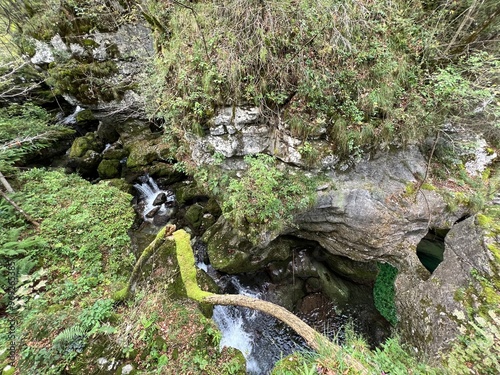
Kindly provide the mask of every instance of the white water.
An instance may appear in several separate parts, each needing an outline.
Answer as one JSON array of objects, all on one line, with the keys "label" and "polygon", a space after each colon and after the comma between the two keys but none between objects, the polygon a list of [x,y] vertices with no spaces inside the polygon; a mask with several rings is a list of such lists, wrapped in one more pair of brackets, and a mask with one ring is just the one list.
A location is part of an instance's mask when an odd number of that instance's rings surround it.
[{"label": "white water", "polygon": [[[290,336],[281,331],[276,324],[277,321],[273,318],[256,310],[232,306],[214,306],[213,318],[222,334],[220,348],[227,347],[236,348],[242,352],[246,360],[246,366],[247,374],[256,375],[268,374],[273,367],[277,360],[289,354],[294,350],[300,349],[299,345],[293,342]],[[241,285],[237,276],[231,276],[231,283],[239,294],[245,295],[257,298],[263,297],[260,292]]]},{"label": "white water", "polygon": [[[254,348],[254,335],[249,329],[249,325],[257,318],[260,313],[254,310],[231,306],[214,306],[213,318],[222,334],[222,338],[220,344],[220,348],[227,347],[237,348],[244,356],[246,360],[247,374],[264,374],[264,369],[255,357]],[[245,295],[258,298],[259,294],[241,286],[238,279],[234,278],[231,281],[239,293]]]},{"label": "white water", "polygon": [[[167,202],[172,202],[172,198],[173,196],[172,192],[161,190],[156,183],[150,176],[146,175],[144,178],[143,176],[144,182],[140,184],[133,184],[134,188],[140,193],[141,199],[144,203],[143,216],[144,221],[152,221],[152,219],[146,217],[146,214],[150,212],[154,207],[153,203],[157,196],[161,193],[165,193],[167,196]],[[167,213],[167,208],[165,204],[162,204],[157,214],[161,215]]]}]

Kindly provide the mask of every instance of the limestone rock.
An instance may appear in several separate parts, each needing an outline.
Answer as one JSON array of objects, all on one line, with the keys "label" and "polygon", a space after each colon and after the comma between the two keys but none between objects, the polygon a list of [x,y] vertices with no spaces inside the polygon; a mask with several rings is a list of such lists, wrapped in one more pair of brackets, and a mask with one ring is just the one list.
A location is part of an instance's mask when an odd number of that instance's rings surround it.
[{"label": "limestone rock", "polygon": [[483,229],[478,225],[475,217],[471,217],[453,226],[445,239],[444,260],[427,280],[416,280],[403,273],[398,275],[396,282],[396,299],[403,339],[411,344],[419,353],[435,354],[439,351],[447,349],[451,341],[459,334],[454,313],[458,312],[465,312],[464,303],[457,296],[460,290],[464,291],[471,284],[477,283],[471,275],[471,271],[475,270],[483,277],[490,279],[496,277],[491,265],[494,260],[493,255],[487,247]]}]

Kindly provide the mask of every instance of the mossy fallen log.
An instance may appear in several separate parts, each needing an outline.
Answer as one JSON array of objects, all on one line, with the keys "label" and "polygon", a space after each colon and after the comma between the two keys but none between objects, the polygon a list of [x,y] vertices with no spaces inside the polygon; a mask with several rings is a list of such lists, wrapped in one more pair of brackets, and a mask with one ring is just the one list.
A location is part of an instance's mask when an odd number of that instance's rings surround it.
[{"label": "mossy fallen log", "polygon": [[175,225],[167,225],[159,231],[155,238],[143,251],[140,257],[137,261],[126,285],[124,288],[118,291],[113,295],[113,299],[118,302],[124,301],[129,298],[133,287],[137,281],[141,273],[142,269],[146,263],[157,250],[164,244],[167,239],[176,229]]},{"label": "mossy fallen log", "polygon": [[[130,295],[133,284],[137,281],[143,266],[159,247],[167,241],[175,241],[175,249],[181,277],[188,297],[202,304],[238,306],[255,309],[270,315],[281,321],[297,332],[314,351],[325,351],[337,355],[341,350],[340,346],[334,343],[289,311],[282,307],[273,303],[242,295],[219,294],[203,291],[199,286],[197,280],[194,256],[190,241],[190,235],[184,230],[175,230],[175,226],[167,226],[160,231],[153,242],[145,249],[136,264],[126,287],[115,294],[114,298],[119,301],[127,299]],[[366,368],[358,361],[347,354],[343,354],[344,360],[359,374],[368,374]]]}]

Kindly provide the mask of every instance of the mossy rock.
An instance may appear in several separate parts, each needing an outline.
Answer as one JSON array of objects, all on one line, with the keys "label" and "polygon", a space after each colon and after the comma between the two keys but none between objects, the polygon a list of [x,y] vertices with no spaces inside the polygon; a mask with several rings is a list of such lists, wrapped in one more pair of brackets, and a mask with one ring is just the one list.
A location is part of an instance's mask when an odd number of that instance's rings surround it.
[{"label": "mossy rock", "polygon": [[119,160],[113,160],[103,159],[98,166],[97,170],[100,177],[100,178],[104,179],[108,179],[115,178],[120,176],[120,169],[121,165]]},{"label": "mossy rock", "polygon": [[203,214],[203,208],[202,206],[198,204],[194,204],[188,208],[185,214],[185,218],[190,225],[195,229],[199,229],[201,225]]},{"label": "mossy rock", "polygon": [[225,347],[221,349],[221,357],[226,358],[231,358],[228,362],[228,368],[232,368],[231,374],[238,375],[243,375],[247,374],[246,369],[246,360],[242,352],[234,348]]},{"label": "mossy rock", "polygon": [[74,158],[83,157],[89,150],[95,151],[99,151],[102,146],[96,138],[96,134],[92,132],[85,135],[86,136],[79,137],[74,140],[70,150],[69,157]]},{"label": "mossy rock", "polygon": [[[67,371],[68,374],[73,375],[77,375],[87,373],[89,369],[96,368],[98,358],[115,358],[116,354],[116,344],[109,338],[104,335],[98,335],[91,340],[88,340],[87,344],[83,352],[78,356],[77,360],[73,361]],[[99,373],[106,374],[111,374],[114,372],[108,372],[104,366]]]},{"label": "mossy rock", "polygon": [[140,137],[141,135],[150,133],[149,123],[144,121],[136,120],[128,120],[130,121],[121,122],[113,125],[114,130],[118,133],[123,144],[128,144],[133,142],[135,138]]},{"label": "mossy rock", "polygon": [[74,97],[83,104],[95,104],[101,101],[107,102],[120,99],[125,91],[125,87],[112,86],[109,78],[118,72],[117,64],[112,61],[99,62],[95,61],[87,63],[71,59],[64,63],[53,64],[49,69],[48,74],[47,83],[52,86],[56,94],[68,94]]},{"label": "mossy rock", "polygon": [[208,213],[207,213],[203,215],[201,219],[201,224],[200,229],[203,230],[204,230],[211,227],[211,226],[215,224],[216,220],[216,219],[212,214]]},{"label": "mossy rock", "polygon": [[186,177],[184,173],[177,171],[173,165],[165,162],[154,161],[151,166],[148,167],[149,175],[156,179],[161,180],[162,185],[170,185],[181,181],[185,179]]},{"label": "mossy rock", "polygon": [[103,158],[109,160],[121,160],[127,156],[128,154],[126,150],[119,148],[113,148],[113,147],[103,152]]},{"label": "mossy rock", "polygon": [[345,305],[348,301],[350,293],[347,285],[337,276],[325,266],[318,262],[314,262],[314,265],[317,270],[317,274],[319,278],[322,290],[322,292],[330,298],[334,302],[336,306],[340,306]]},{"label": "mossy rock", "polygon": [[78,112],[76,116],[76,121],[79,123],[91,121],[95,120],[95,118],[92,111],[88,109],[85,109],[85,110]]},{"label": "mossy rock", "polygon": [[322,253],[319,259],[323,258],[328,267],[336,273],[354,282],[364,284],[373,284],[377,278],[378,272],[377,264],[373,262],[360,262],[341,256]]},{"label": "mossy rock", "polygon": [[222,211],[218,203],[215,198],[211,197],[207,203],[206,202],[205,209],[206,211],[216,217],[219,217],[222,213]]},{"label": "mossy rock", "polygon": [[184,204],[188,202],[203,198],[207,199],[205,193],[194,183],[185,184],[178,186],[175,190],[176,199],[179,204]]},{"label": "mossy rock", "polygon": [[140,139],[136,139],[127,145],[126,148],[129,152],[129,155],[127,159],[127,167],[131,169],[150,165],[153,161],[160,160],[164,157],[160,156],[167,151],[171,147],[166,144],[162,144],[160,139],[158,137],[151,135],[146,135]]}]

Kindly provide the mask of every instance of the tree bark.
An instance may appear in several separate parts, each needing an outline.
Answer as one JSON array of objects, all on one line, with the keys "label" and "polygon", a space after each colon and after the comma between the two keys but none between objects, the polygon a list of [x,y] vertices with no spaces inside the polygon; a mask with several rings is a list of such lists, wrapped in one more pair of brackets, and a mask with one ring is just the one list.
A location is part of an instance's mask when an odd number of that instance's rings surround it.
[{"label": "tree bark", "polygon": [[0,189],[0,195],[20,213],[21,213],[26,220],[27,221],[36,227],[37,231],[39,228],[40,224],[36,221],[19,206],[10,198]]},{"label": "tree bark", "polygon": [[6,179],[4,175],[0,172],[0,181],[5,188],[8,193],[13,193],[14,191],[10,184],[9,183]]}]

